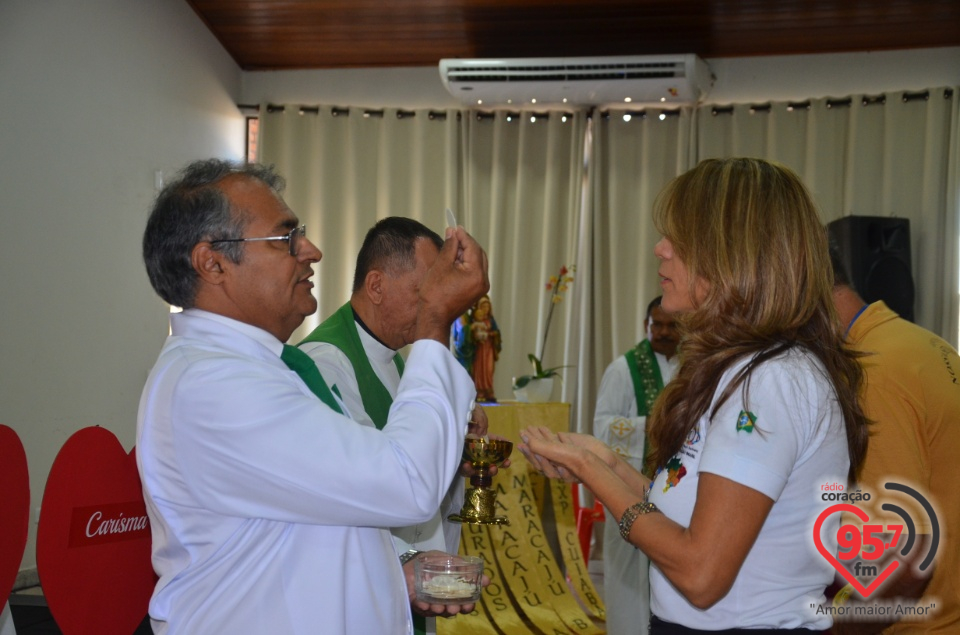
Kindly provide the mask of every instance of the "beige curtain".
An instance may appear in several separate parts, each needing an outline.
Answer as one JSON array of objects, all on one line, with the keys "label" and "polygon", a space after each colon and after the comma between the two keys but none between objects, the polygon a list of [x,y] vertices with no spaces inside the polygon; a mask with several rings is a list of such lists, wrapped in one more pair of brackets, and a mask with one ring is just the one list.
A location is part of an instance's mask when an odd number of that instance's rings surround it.
[{"label": "beige curtain", "polygon": [[444,208],[453,207],[458,198],[459,160],[459,114],[455,111],[418,111],[346,109],[261,106],[261,162],[274,165],[287,180],[285,201],[307,226],[308,237],[318,245],[324,255],[315,277],[319,307],[290,338],[297,341],[350,298],[356,256],[368,229],[379,219],[389,216],[413,217],[442,235],[446,225]]},{"label": "beige curtain", "polygon": [[[393,214],[415,218],[441,233],[446,223],[444,209],[448,206],[490,254],[491,298],[504,348],[495,372],[495,391],[500,399],[512,399],[511,378],[529,372],[528,352],[537,353],[549,306],[543,283],[562,266],[575,262],[582,176],[585,113],[554,113],[532,117],[505,113],[447,112],[285,107],[261,106],[261,162],[274,165],[287,179],[286,201],[308,226],[308,234],[325,253],[317,272],[319,309],[291,338],[301,337],[349,298],[355,259],[366,231],[379,219]],[[548,365],[573,364],[578,333],[570,306],[559,306],[553,318],[544,358]],[[575,380],[556,387],[554,399],[566,398]]]},{"label": "beige curtain", "polygon": [[665,111],[651,109],[641,113],[615,110],[596,113],[591,126],[590,196],[586,213],[589,218],[584,250],[588,254],[580,277],[584,281],[582,303],[585,336],[579,365],[580,387],[575,404],[577,426],[580,431],[591,432],[596,395],[605,367],[645,337],[644,322],[646,308],[650,301],[661,293],[657,274],[658,262],[652,251],[660,237],[652,224],[652,207],[657,194],[673,178],[694,165],[692,143],[695,119],[693,110]]},{"label": "beige curtain", "polygon": [[275,164],[288,179],[287,201],[307,224],[309,235],[326,254],[318,270],[320,309],[301,329],[304,333],[348,298],[356,254],[367,228],[386,215],[409,215],[442,232],[447,206],[490,254],[492,310],[502,332],[503,350],[495,372],[495,390],[499,399],[512,399],[511,377],[529,372],[527,353],[538,353],[549,307],[545,283],[562,265],[577,264],[576,282],[554,314],[543,360],[549,366],[571,365],[552,397],[573,403],[574,429],[591,432],[595,396],[604,367],[643,337],[643,315],[647,302],[660,293],[652,248],[659,238],[650,222],[654,197],[669,180],[707,157],[756,156],[783,162],[802,175],[822,209],[825,223],[848,214],[910,218],[917,323],[957,343],[960,191],[960,98],[956,90],[937,88],[923,96],[902,93],[755,105],[709,106],[672,112],[648,109],[645,116],[625,111],[550,113],[549,117],[472,111],[417,112],[316,109],[261,109],[262,161]]},{"label": "beige curtain", "polygon": [[[960,276],[960,237],[960,91],[960,86],[953,89],[952,103],[947,106],[951,112],[947,163],[946,188],[941,240],[944,242],[946,255],[942,264],[944,270]],[[941,302],[939,319],[941,326],[940,333],[956,347],[960,341],[960,292],[957,281],[948,276],[939,291],[947,301]]]},{"label": "beige curtain", "polygon": [[824,223],[847,215],[903,217],[910,220],[912,271],[916,294],[915,322],[957,344],[958,288],[958,265],[957,142],[958,97],[952,89],[939,88],[915,93],[896,92],[877,95],[856,95],[839,99],[814,99],[801,103],[780,103],[701,108],[698,113],[698,159],[729,156],[757,156],[785,163],[800,174],[820,206]]},{"label": "beige curtain", "polygon": [[[480,241],[490,256],[491,300],[503,341],[503,350],[496,367],[495,390],[498,399],[512,399],[512,377],[532,372],[526,355],[538,354],[550,305],[545,283],[564,265],[576,264],[583,169],[585,114],[553,112],[547,117],[498,112],[494,115],[473,112],[463,117],[464,198],[457,212],[462,224]],[[578,365],[577,352],[581,331],[574,309],[581,285],[577,279],[554,312],[543,357],[545,366]],[[576,386],[576,372],[566,369],[561,382],[554,387],[553,399],[572,400]]]}]

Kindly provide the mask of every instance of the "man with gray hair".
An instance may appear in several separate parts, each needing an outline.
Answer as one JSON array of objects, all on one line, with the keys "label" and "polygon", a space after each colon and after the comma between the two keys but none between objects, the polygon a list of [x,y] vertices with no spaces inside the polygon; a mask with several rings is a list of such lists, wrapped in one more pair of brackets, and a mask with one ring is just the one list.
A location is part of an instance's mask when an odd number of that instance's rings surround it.
[{"label": "man with gray hair", "polygon": [[[448,229],[444,246],[420,285],[414,341],[391,414],[382,431],[353,424],[308,357],[285,341],[318,304],[312,295],[312,265],[323,257],[280,195],[282,180],[269,169],[211,160],[191,164],[159,194],[143,238],[143,254],[150,280],[158,295],[185,311],[171,316],[171,333],[144,387],[138,416],[137,459],[153,536],[153,563],[159,579],[150,603],[151,623],[155,633],[412,633],[410,594],[387,528],[430,519],[459,466],[467,421],[475,396],[474,384],[446,347],[451,322],[489,289],[486,254],[462,228]],[[473,610],[473,605],[424,605],[419,608],[449,614]]]}]

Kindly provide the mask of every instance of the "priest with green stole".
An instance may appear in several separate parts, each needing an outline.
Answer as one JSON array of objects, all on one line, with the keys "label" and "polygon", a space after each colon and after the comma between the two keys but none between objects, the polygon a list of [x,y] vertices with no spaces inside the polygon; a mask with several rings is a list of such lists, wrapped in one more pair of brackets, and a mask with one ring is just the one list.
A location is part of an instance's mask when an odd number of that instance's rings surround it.
[{"label": "priest with green stole", "polygon": [[[383,428],[403,373],[404,362],[398,350],[412,342],[416,325],[418,292],[421,280],[435,260],[443,244],[441,237],[417,221],[400,217],[388,217],[378,222],[367,234],[357,258],[351,299],[307,336],[299,345],[315,362],[326,382],[340,394],[351,418],[361,424]],[[460,512],[464,495],[464,476],[470,475],[468,462],[450,485],[442,504],[428,523],[391,529],[394,542],[409,582],[413,574],[413,561],[421,552],[438,551],[456,554],[459,548],[460,525],[447,520],[448,515]],[[434,615],[422,614],[415,604],[413,610],[416,633],[436,633]],[[486,435],[487,419],[481,408],[476,406],[467,432],[481,436]]]},{"label": "priest with green stole", "polygon": [[[637,469],[645,472],[644,460],[650,450],[644,425],[655,400],[676,370],[678,337],[674,321],[660,306],[661,298],[657,297],[649,303],[644,324],[647,337],[610,364],[604,373],[598,395],[594,421],[594,434],[627,460]],[[648,573],[649,559],[640,551],[620,538],[617,520],[606,510],[603,541],[604,587],[607,634],[612,635],[647,635],[650,616],[650,599]]]}]

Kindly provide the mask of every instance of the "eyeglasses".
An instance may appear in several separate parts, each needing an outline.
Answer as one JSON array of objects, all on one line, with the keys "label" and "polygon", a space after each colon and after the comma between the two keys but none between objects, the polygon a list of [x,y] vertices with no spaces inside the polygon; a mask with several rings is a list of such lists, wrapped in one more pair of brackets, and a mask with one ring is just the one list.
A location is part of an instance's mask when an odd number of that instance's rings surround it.
[{"label": "eyeglasses", "polygon": [[244,242],[267,241],[288,241],[289,254],[295,258],[298,254],[300,239],[305,236],[305,225],[301,225],[293,229],[287,235],[264,237],[225,239],[221,239],[210,241],[210,244],[229,242]]}]

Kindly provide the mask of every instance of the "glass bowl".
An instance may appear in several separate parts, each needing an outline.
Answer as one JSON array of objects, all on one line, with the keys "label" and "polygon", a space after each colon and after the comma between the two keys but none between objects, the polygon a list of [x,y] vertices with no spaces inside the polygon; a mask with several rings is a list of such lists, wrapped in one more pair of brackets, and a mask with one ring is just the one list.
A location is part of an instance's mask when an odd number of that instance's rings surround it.
[{"label": "glass bowl", "polygon": [[469,556],[458,556],[446,554],[428,554],[419,556],[414,562],[416,596],[418,600],[432,604],[464,604],[475,603],[480,597],[482,589],[481,582],[484,565],[481,557]]}]

